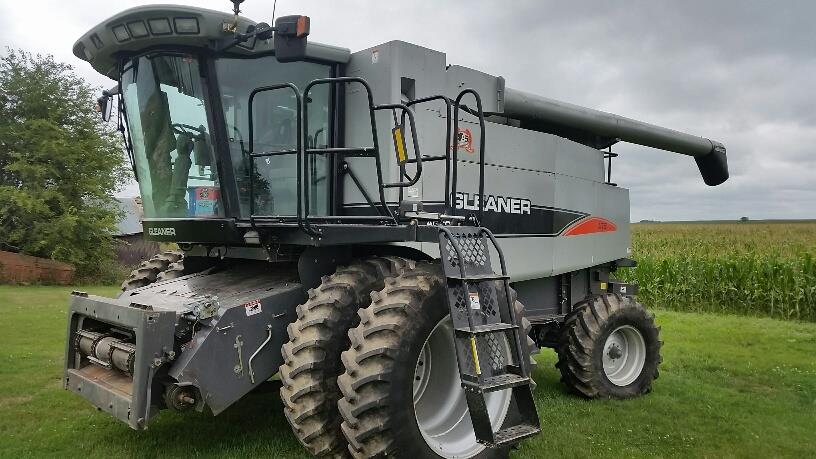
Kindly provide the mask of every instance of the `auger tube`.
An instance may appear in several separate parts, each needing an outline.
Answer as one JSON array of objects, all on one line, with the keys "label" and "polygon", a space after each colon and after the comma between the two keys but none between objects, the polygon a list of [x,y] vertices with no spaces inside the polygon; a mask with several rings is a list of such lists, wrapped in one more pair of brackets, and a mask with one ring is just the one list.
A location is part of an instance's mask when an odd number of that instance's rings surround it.
[{"label": "auger tube", "polygon": [[628,118],[512,89],[506,88],[504,96],[504,114],[513,118],[538,120],[566,127],[584,130],[603,137],[617,138],[622,141],[669,151],[694,157],[705,183],[711,186],[719,185],[728,179],[728,167],[725,147],[719,142]]}]

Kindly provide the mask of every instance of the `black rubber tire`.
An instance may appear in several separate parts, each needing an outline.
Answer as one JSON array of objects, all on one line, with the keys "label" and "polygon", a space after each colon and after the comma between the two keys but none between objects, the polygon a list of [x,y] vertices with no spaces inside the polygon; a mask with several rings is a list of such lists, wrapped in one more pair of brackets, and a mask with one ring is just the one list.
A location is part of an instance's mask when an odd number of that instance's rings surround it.
[{"label": "black rubber tire", "polygon": [[[653,380],[659,376],[658,367],[662,360],[660,353],[662,343],[659,338],[659,328],[655,324],[654,315],[646,310],[644,306],[630,297],[623,297],[614,293],[590,297],[575,306],[573,310],[566,318],[562,327],[557,351],[559,359],[556,365],[562,376],[561,380],[573,392],[589,399],[601,398],[622,399],[640,396],[651,391]],[[610,382],[603,369],[603,350],[608,336],[621,325],[629,325],[635,327],[643,336],[646,347],[646,357],[643,369],[637,380],[626,386],[618,386]]]},{"label": "black rubber tire", "polygon": [[167,280],[175,279],[186,275],[183,260],[181,260],[176,262],[172,263],[164,270],[160,272],[157,276],[156,281],[159,282]]},{"label": "black rubber tire", "polygon": [[122,292],[146,286],[159,280],[165,280],[158,277],[172,265],[178,265],[172,269],[178,270],[178,266],[183,273],[183,253],[179,251],[165,251],[152,257],[148,260],[143,262],[137,267],[121,285]]},{"label": "black rubber tire", "polygon": [[336,381],[343,368],[339,354],[349,346],[348,330],[359,323],[358,309],[369,306],[371,299],[370,292],[382,289],[386,278],[396,275],[406,263],[405,259],[394,257],[384,257],[356,261],[348,266],[338,268],[334,274],[322,277],[320,286],[308,291],[308,300],[297,308],[297,319],[287,329],[290,340],[282,346],[283,364],[280,368],[280,376],[283,383],[280,394],[285,406],[284,413],[297,438],[309,452],[317,456],[346,456],[347,444],[340,430],[341,419],[337,411],[337,401],[341,396]]},{"label": "black rubber tire", "polygon": [[[380,457],[435,458],[439,457],[426,443],[418,427],[414,413],[412,391],[415,363],[427,337],[437,324],[449,313],[444,300],[444,279],[439,265],[426,262],[410,262],[400,276],[387,280],[385,288],[380,292],[372,293],[372,306],[359,310],[360,324],[349,332],[351,347],[341,355],[346,371],[337,380],[344,397],[337,404],[343,418],[342,429],[349,443],[349,451],[354,458]],[[476,458],[507,458],[509,448],[483,450]],[[523,314],[523,305],[514,299],[517,314]],[[523,318],[524,329],[529,333],[530,322]],[[534,342],[528,338],[529,349],[537,351]]]}]

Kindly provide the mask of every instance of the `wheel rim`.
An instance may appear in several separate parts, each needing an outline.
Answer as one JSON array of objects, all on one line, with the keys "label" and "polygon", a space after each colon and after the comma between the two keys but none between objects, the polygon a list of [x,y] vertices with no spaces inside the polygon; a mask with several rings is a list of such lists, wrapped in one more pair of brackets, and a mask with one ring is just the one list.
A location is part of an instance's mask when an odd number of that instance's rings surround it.
[{"label": "wheel rim", "polygon": [[610,382],[618,386],[626,386],[634,382],[640,375],[645,365],[646,353],[645,341],[639,330],[628,324],[615,329],[606,340],[603,353],[603,367],[605,375]]},{"label": "wheel rim", "polygon": [[[477,442],[470,417],[464,391],[461,386],[453,340],[452,322],[449,316],[440,321],[434,328],[425,342],[415,365],[413,388],[413,397],[415,416],[420,430],[428,446],[437,454],[445,458],[470,458],[484,450],[485,446]],[[510,389],[486,394],[486,404],[494,429],[503,423],[508,411],[511,397]],[[509,356],[509,347],[505,338],[502,348],[506,358]]]}]

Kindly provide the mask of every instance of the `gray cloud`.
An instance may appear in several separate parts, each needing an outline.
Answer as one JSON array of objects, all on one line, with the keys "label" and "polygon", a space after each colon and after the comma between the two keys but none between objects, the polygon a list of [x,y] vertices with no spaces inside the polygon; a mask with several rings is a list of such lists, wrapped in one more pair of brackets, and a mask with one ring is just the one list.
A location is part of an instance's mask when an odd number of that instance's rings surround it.
[{"label": "gray cloud", "polygon": [[[491,0],[441,2],[428,0],[403,3],[362,1],[304,1],[280,0],[277,14],[303,13],[312,16],[312,39],[357,50],[397,38],[446,52],[449,62],[504,76],[511,87],[624,115],[722,141],[728,147],[732,178],[722,186],[711,188],[703,184],[692,159],[626,144],[614,147],[621,155],[614,167],[614,180],[631,190],[632,219],[768,218],[816,218],[816,155],[812,146],[816,144],[816,29],[812,25],[816,4],[810,1],[773,2],[756,0],[701,1],[639,0],[623,2],[595,1],[577,2],[543,1],[498,2]],[[98,85],[109,83],[69,53],[74,40],[88,28],[130,5],[151,3],[118,0],[104,1],[62,2],[38,0],[27,3],[24,10],[15,4],[0,4],[0,43],[51,53],[75,65],[80,73]],[[246,15],[257,20],[271,20],[272,1],[250,0],[242,5]],[[179,2],[226,11],[231,6],[226,0]],[[27,22],[32,11],[37,11],[38,23],[48,24],[49,34]]]}]

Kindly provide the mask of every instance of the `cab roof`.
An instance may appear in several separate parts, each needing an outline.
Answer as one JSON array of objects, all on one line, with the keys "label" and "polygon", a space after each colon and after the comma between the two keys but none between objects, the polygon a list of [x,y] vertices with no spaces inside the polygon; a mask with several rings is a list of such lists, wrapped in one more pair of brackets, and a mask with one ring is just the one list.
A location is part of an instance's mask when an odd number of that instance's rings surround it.
[{"label": "cab roof", "polygon": [[[117,80],[117,61],[119,57],[158,47],[196,48],[214,51],[219,40],[231,38],[234,33],[228,28],[236,21],[233,13],[180,5],[158,4],[131,8],[113,16],[90,29],[73,45],[73,52],[77,57],[90,63],[98,73]],[[347,63],[350,57],[349,49],[309,41],[306,52],[307,58],[326,62]],[[253,37],[246,42],[230,48],[229,53],[249,56],[274,53],[273,40],[257,40]],[[238,16],[237,31],[244,32],[247,27],[257,23],[245,17]]]}]

